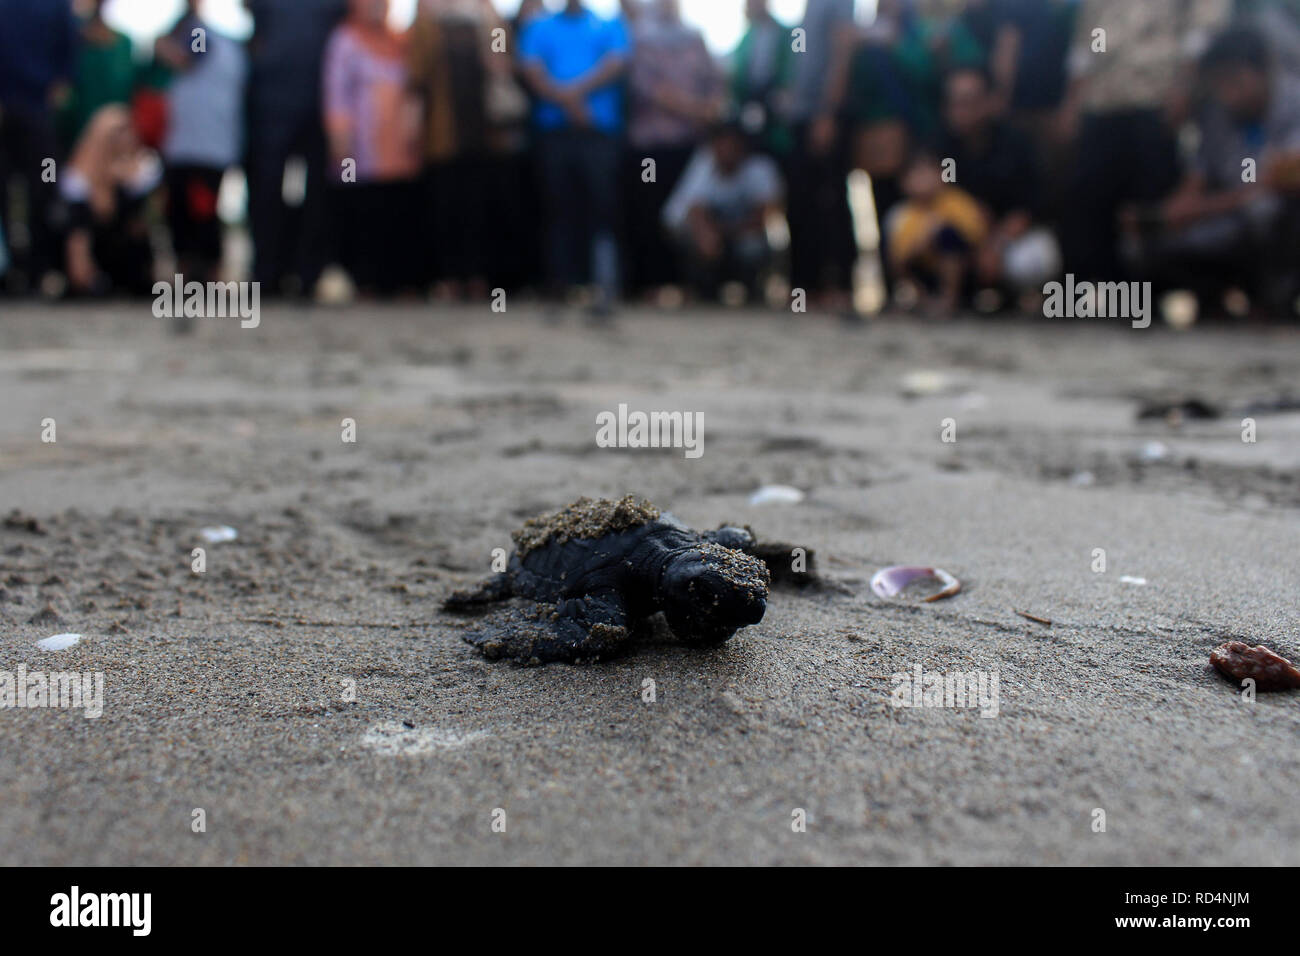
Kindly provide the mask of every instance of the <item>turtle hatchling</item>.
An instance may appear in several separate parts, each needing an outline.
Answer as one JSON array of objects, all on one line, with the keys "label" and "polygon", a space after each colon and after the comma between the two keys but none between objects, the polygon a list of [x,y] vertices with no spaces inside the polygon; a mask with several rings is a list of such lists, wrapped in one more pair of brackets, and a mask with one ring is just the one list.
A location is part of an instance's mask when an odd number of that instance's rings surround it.
[{"label": "turtle hatchling", "polygon": [[[492,576],[473,589],[454,592],[444,603],[444,610],[461,613],[490,612],[464,635],[466,640],[490,659],[509,658],[530,664],[589,661],[612,656],[626,648],[635,626],[660,613],[677,639],[692,647],[713,647],[726,641],[740,629],[763,620],[773,574],[784,580],[791,567],[791,548],[776,544],[760,546],[749,529],[726,525],[700,534],[643,500],[630,495],[618,500],[582,498],[556,513],[529,519],[513,536],[515,547],[505,571]],[[806,571],[811,573],[811,555],[805,551]],[[511,607],[492,607],[511,600]]]}]

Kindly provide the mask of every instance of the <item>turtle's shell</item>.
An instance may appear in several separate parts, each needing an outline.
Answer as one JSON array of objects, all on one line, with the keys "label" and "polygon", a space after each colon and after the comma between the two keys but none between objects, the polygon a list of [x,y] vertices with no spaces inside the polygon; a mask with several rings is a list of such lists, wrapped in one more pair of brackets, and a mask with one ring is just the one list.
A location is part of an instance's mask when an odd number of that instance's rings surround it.
[{"label": "turtle's shell", "polygon": [[620,500],[579,498],[572,504],[557,512],[529,519],[513,536],[517,551],[522,556],[553,543],[564,543],[571,540],[596,539],[612,534],[639,528],[660,518],[662,512],[646,500],[628,494]]},{"label": "turtle's shell", "polygon": [[517,595],[550,602],[608,587],[619,591],[631,606],[651,603],[659,571],[670,554],[702,545],[701,537],[668,514],[662,514],[648,503],[627,497],[619,501],[581,499],[561,512],[529,521],[514,537],[518,548],[511,560],[512,590]]}]

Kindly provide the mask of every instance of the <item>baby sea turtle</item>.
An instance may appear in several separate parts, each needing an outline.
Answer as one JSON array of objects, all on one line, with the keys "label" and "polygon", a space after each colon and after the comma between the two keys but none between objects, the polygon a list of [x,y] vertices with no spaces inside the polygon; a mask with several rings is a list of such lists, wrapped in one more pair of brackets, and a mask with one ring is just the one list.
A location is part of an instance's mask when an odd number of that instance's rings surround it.
[{"label": "baby sea turtle", "polygon": [[511,658],[530,663],[595,660],[623,650],[635,625],[661,612],[676,638],[693,647],[710,647],[723,643],[742,627],[758,623],[765,613],[770,581],[769,564],[783,578],[790,568],[791,550],[782,545],[759,546],[749,529],[727,526],[699,534],[647,502],[629,495],[617,501],[581,498],[563,510],[528,520],[513,536],[516,548],[503,572],[488,578],[475,589],[455,592],[442,606],[450,612],[475,612],[514,598],[526,599],[532,606],[499,610],[464,637],[490,659]]}]

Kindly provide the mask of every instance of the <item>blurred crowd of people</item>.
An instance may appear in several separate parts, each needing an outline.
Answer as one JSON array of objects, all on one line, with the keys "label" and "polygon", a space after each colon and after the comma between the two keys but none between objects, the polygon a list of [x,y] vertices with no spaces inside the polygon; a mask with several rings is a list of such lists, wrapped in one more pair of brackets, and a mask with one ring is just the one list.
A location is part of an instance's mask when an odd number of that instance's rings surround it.
[{"label": "blurred crowd of people", "polygon": [[[900,300],[947,313],[980,300],[1035,309],[1045,283],[1065,273],[1098,281],[1144,280],[1214,298],[1239,291],[1264,315],[1294,314],[1300,272],[1300,0],[879,0],[868,18],[849,0],[809,0],[801,23],[779,23],[764,0],[712,0],[744,4],[748,25],[737,49],[717,59],[671,0],[624,0],[619,16],[601,18],[577,0],[524,0],[513,18],[502,18],[489,0],[421,0],[409,30],[391,29],[388,0],[245,0],[254,28],[246,43],[212,29],[198,0],[144,56],[103,20],[104,0],[0,0],[0,274],[9,291],[81,296],[148,293],[160,270],[208,281],[230,276],[219,195],[230,170],[245,172],[252,275],[266,296],[320,294],[334,266],[364,295],[485,301],[493,288],[532,289],[556,298],[582,293],[598,313],[627,297],[661,302],[737,291],[751,301],[800,292],[810,307],[852,315],[864,233],[877,235],[885,289]],[[850,200],[850,173],[865,172],[875,216]]]}]

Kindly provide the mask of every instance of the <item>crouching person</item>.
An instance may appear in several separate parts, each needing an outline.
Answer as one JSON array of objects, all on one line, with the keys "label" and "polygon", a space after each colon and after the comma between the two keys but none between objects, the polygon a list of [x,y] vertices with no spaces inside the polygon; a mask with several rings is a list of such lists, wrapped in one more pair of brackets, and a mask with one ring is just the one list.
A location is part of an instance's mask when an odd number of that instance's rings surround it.
[{"label": "crouching person", "polygon": [[1234,286],[1247,292],[1259,313],[1274,316],[1291,314],[1300,286],[1296,249],[1300,239],[1300,81],[1275,66],[1267,39],[1249,28],[1233,28],[1217,38],[1204,55],[1200,71],[1210,94],[1201,120],[1199,152],[1177,191],[1156,209],[1126,209],[1123,221],[1130,255],[1158,284],[1190,288],[1206,297]]},{"label": "crouching person", "polygon": [[960,306],[975,264],[976,254],[989,236],[988,216],[978,202],[962,189],[944,182],[938,158],[927,150],[917,150],[908,162],[901,180],[903,199],[889,212],[885,225],[890,265],[896,280],[915,289],[928,312],[950,317]]},{"label": "crouching person", "polygon": [[97,110],[76,146],[69,167],[60,180],[60,190],[67,217],[64,248],[65,271],[72,295],[148,295],[154,278],[154,258],[145,215],[145,204],[162,182],[162,167],[157,157],[139,143],[126,108],[112,104]]},{"label": "crouching person", "polygon": [[744,285],[750,301],[761,301],[764,280],[772,256],[766,229],[768,215],[780,209],[783,199],[783,186],[778,168],[770,157],[754,153],[740,124],[724,123],[713,131],[707,144],[697,151],[664,209],[663,221],[682,255],[684,276],[698,297],[714,301],[724,283],[737,282]]}]

